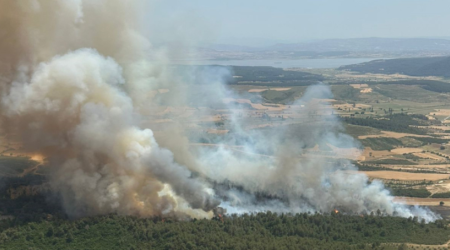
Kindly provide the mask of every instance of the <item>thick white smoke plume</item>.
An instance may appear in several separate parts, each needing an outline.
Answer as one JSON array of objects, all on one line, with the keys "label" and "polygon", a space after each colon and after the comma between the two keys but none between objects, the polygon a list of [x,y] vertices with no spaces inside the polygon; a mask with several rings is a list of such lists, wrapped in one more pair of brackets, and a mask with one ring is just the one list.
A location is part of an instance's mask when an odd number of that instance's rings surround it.
[{"label": "thick white smoke plume", "polygon": [[[151,55],[154,60],[160,56],[151,50],[151,46],[137,31],[137,15],[144,1],[99,0],[95,1],[24,1],[2,1],[0,11],[2,32],[0,41],[2,84],[1,112],[5,126],[12,132],[20,135],[27,150],[40,153],[48,157],[52,170],[50,178],[53,186],[61,195],[67,212],[73,216],[91,215],[108,213],[131,214],[146,216],[179,213],[187,213],[196,216],[208,216],[196,210],[209,211],[219,204],[213,197],[206,184],[200,180],[192,178],[192,172],[175,162],[171,152],[158,146],[151,130],[137,128],[138,118],[135,109],[144,98],[142,94],[157,86],[159,80],[163,80],[164,69],[158,65],[150,63],[143,58]],[[158,66],[158,73],[153,73]]]},{"label": "thick white smoke plume", "polygon": [[[228,134],[217,138],[220,147],[203,147],[193,150],[188,140],[200,140],[198,133],[189,133],[192,124],[214,114],[212,107],[224,107],[222,100],[237,97],[223,85],[229,71],[216,67],[174,67],[169,64],[166,49],[154,48],[141,31],[142,14],[148,1],[96,0],[0,0],[0,64],[1,124],[7,132],[20,136],[25,150],[45,156],[51,169],[49,178],[52,186],[60,195],[67,213],[72,216],[80,216],[112,213],[146,216],[176,216],[209,217],[212,209],[220,205],[238,213],[270,210],[279,212],[330,211],[338,207],[357,213],[379,210],[385,214],[404,216],[419,216],[430,222],[438,217],[423,208],[411,208],[395,203],[381,182],[368,183],[367,176],[353,173],[354,167],[338,152],[330,157],[316,154],[310,150],[317,145],[321,147],[351,148],[355,146],[351,138],[341,133],[342,128],[329,107],[320,103],[317,98],[329,98],[330,90],[323,85],[313,86],[288,111],[303,119],[302,128],[294,137],[279,127],[275,128],[249,129],[249,124],[241,115],[242,110],[230,104],[225,110],[230,130]],[[151,120],[171,115],[172,124],[160,126]],[[170,89],[170,95],[160,95],[160,89]],[[174,106],[183,111],[178,113],[169,111]],[[149,129],[141,129],[150,121]],[[184,114],[190,108],[192,115]]]}]

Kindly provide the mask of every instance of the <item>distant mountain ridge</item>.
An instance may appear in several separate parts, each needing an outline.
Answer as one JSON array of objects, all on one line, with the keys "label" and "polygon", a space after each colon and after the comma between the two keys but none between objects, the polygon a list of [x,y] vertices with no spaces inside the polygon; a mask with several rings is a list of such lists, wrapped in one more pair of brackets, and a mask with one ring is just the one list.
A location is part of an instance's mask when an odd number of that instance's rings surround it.
[{"label": "distant mountain ridge", "polygon": [[406,75],[415,76],[431,76],[450,77],[450,57],[436,57],[414,58],[393,59],[385,60],[376,60],[364,63],[357,64],[351,65],[343,66],[338,69],[342,70],[348,70],[363,73],[393,74],[397,73]]},{"label": "distant mountain ridge", "polygon": [[269,50],[286,51],[342,51],[450,51],[450,40],[444,39],[414,38],[356,38],[354,39],[329,39],[315,42],[291,44],[279,44],[269,47]]},{"label": "distant mountain ridge", "polygon": [[296,43],[281,43],[270,46],[262,47],[257,47],[223,44],[219,44],[207,46],[206,48],[219,51],[249,52],[260,51],[314,51],[318,52],[329,51],[450,51],[450,39],[436,38],[375,38],[363,38],[341,39],[330,39]]}]

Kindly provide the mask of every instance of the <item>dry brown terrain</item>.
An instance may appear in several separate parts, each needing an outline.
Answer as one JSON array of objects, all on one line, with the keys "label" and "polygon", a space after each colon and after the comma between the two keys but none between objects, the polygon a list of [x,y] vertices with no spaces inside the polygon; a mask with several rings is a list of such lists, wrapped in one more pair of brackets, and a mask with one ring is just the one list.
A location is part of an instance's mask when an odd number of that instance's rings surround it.
[{"label": "dry brown terrain", "polygon": [[450,206],[450,198],[421,198],[403,197],[395,197],[394,200],[395,202],[402,203],[408,205],[413,205],[432,206],[437,206],[442,201],[444,202],[444,206]]},{"label": "dry brown terrain", "polygon": [[397,148],[390,151],[395,154],[414,153],[421,152],[423,151],[423,150],[419,148]]},{"label": "dry brown terrain", "polygon": [[415,155],[422,158],[428,158],[439,161],[445,161],[446,159],[447,158],[443,157],[430,153],[414,153],[414,155]]},{"label": "dry brown terrain", "polygon": [[448,174],[439,174],[419,173],[415,173],[396,171],[363,171],[361,172],[367,175],[367,176],[371,178],[382,179],[404,180],[420,180],[435,181],[437,180],[448,179],[450,175]]},{"label": "dry brown terrain", "polygon": [[369,147],[366,147],[363,152],[363,155],[365,158],[367,160],[375,158],[380,158],[392,155],[396,154],[395,153],[387,151],[388,150],[378,151],[373,150]]},{"label": "dry brown terrain", "polygon": [[428,186],[426,187],[432,194],[439,193],[444,193],[449,192],[450,188],[450,180],[443,180],[433,185]]},{"label": "dry brown terrain", "polygon": [[443,116],[450,116],[450,109],[438,109],[432,112],[430,112],[430,115]]}]

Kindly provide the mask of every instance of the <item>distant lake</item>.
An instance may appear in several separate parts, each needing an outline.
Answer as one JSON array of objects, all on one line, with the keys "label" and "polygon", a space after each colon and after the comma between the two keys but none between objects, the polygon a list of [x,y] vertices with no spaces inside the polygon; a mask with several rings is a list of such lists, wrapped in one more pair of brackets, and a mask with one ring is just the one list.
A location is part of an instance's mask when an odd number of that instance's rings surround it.
[{"label": "distant lake", "polygon": [[280,68],[337,68],[341,66],[366,62],[379,59],[386,59],[384,58],[334,58],[330,59],[308,59],[286,60],[211,60],[187,61],[181,60],[172,62],[176,64],[191,65],[216,65],[239,66],[270,66]]}]

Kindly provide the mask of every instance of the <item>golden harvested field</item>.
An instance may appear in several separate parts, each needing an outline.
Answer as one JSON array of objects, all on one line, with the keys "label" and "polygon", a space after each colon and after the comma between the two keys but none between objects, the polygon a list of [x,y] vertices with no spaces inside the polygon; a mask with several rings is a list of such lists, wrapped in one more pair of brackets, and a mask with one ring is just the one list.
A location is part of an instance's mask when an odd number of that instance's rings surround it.
[{"label": "golden harvested field", "polygon": [[444,180],[446,181],[439,181],[439,183],[432,185],[426,187],[428,191],[429,191],[433,194],[438,193],[445,193],[449,191],[450,189],[450,184],[449,180]]},{"label": "golden harvested field", "polygon": [[412,153],[416,153],[424,151],[422,150],[424,149],[416,148],[397,148],[390,151],[393,153],[397,154]]},{"label": "golden harvested field", "polygon": [[430,112],[430,115],[443,116],[450,116],[450,109],[438,109],[432,112]]},{"label": "golden harvested field", "polygon": [[414,153],[414,155],[415,155],[422,158],[428,158],[439,161],[445,161],[446,159],[446,158],[430,153]]},{"label": "golden harvested field", "polygon": [[[367,158],[365,159],[378,158],[392,155],[396,154],[395,153],[387,151],[388,150],[379,151],[375,151],[370,148],[371,147],[366,147],[363,152],[363,156]],[[369,156],[371,155],[372,157]]]},{"label": "golden harvested field", "polygon": [[438,164],[428,165],[420,164],[418,165],[413,165],[412,167],[416,168],[417,169],[440,169],[438,170],[442,171],[442,169],[450,169],[450,164]]},{"label": "golden harvested field", "polygon": [[438,180],[447,179],[449,178],[450,174],[439,174],[419,173],[415,173],[396,171],[360,171],[363,173],[367,175],[368,177],[378,179],[384,179],[405,180],[421,180],[434,181]]},{"label": "golden harvested field", "polygon": [[431,206],[435,206],[439,205],[440,201],[442,201],[444,202],[444,206],[450,206],[450,198],[421,198],[403,197],[395,197],[394,200],[395,202],[402,203],[408,205],[416,205]]},{"label": "golden harvested field", "polygon": [[381,134],[373,135],[366,135],[358,136],[358,139],[377,138],[383,137],[392,138],[396,138],[396,139],[404,137],[431,137],[426,135],[421,135],[404,133],[400,133],[388,131],[381,131]]}]

